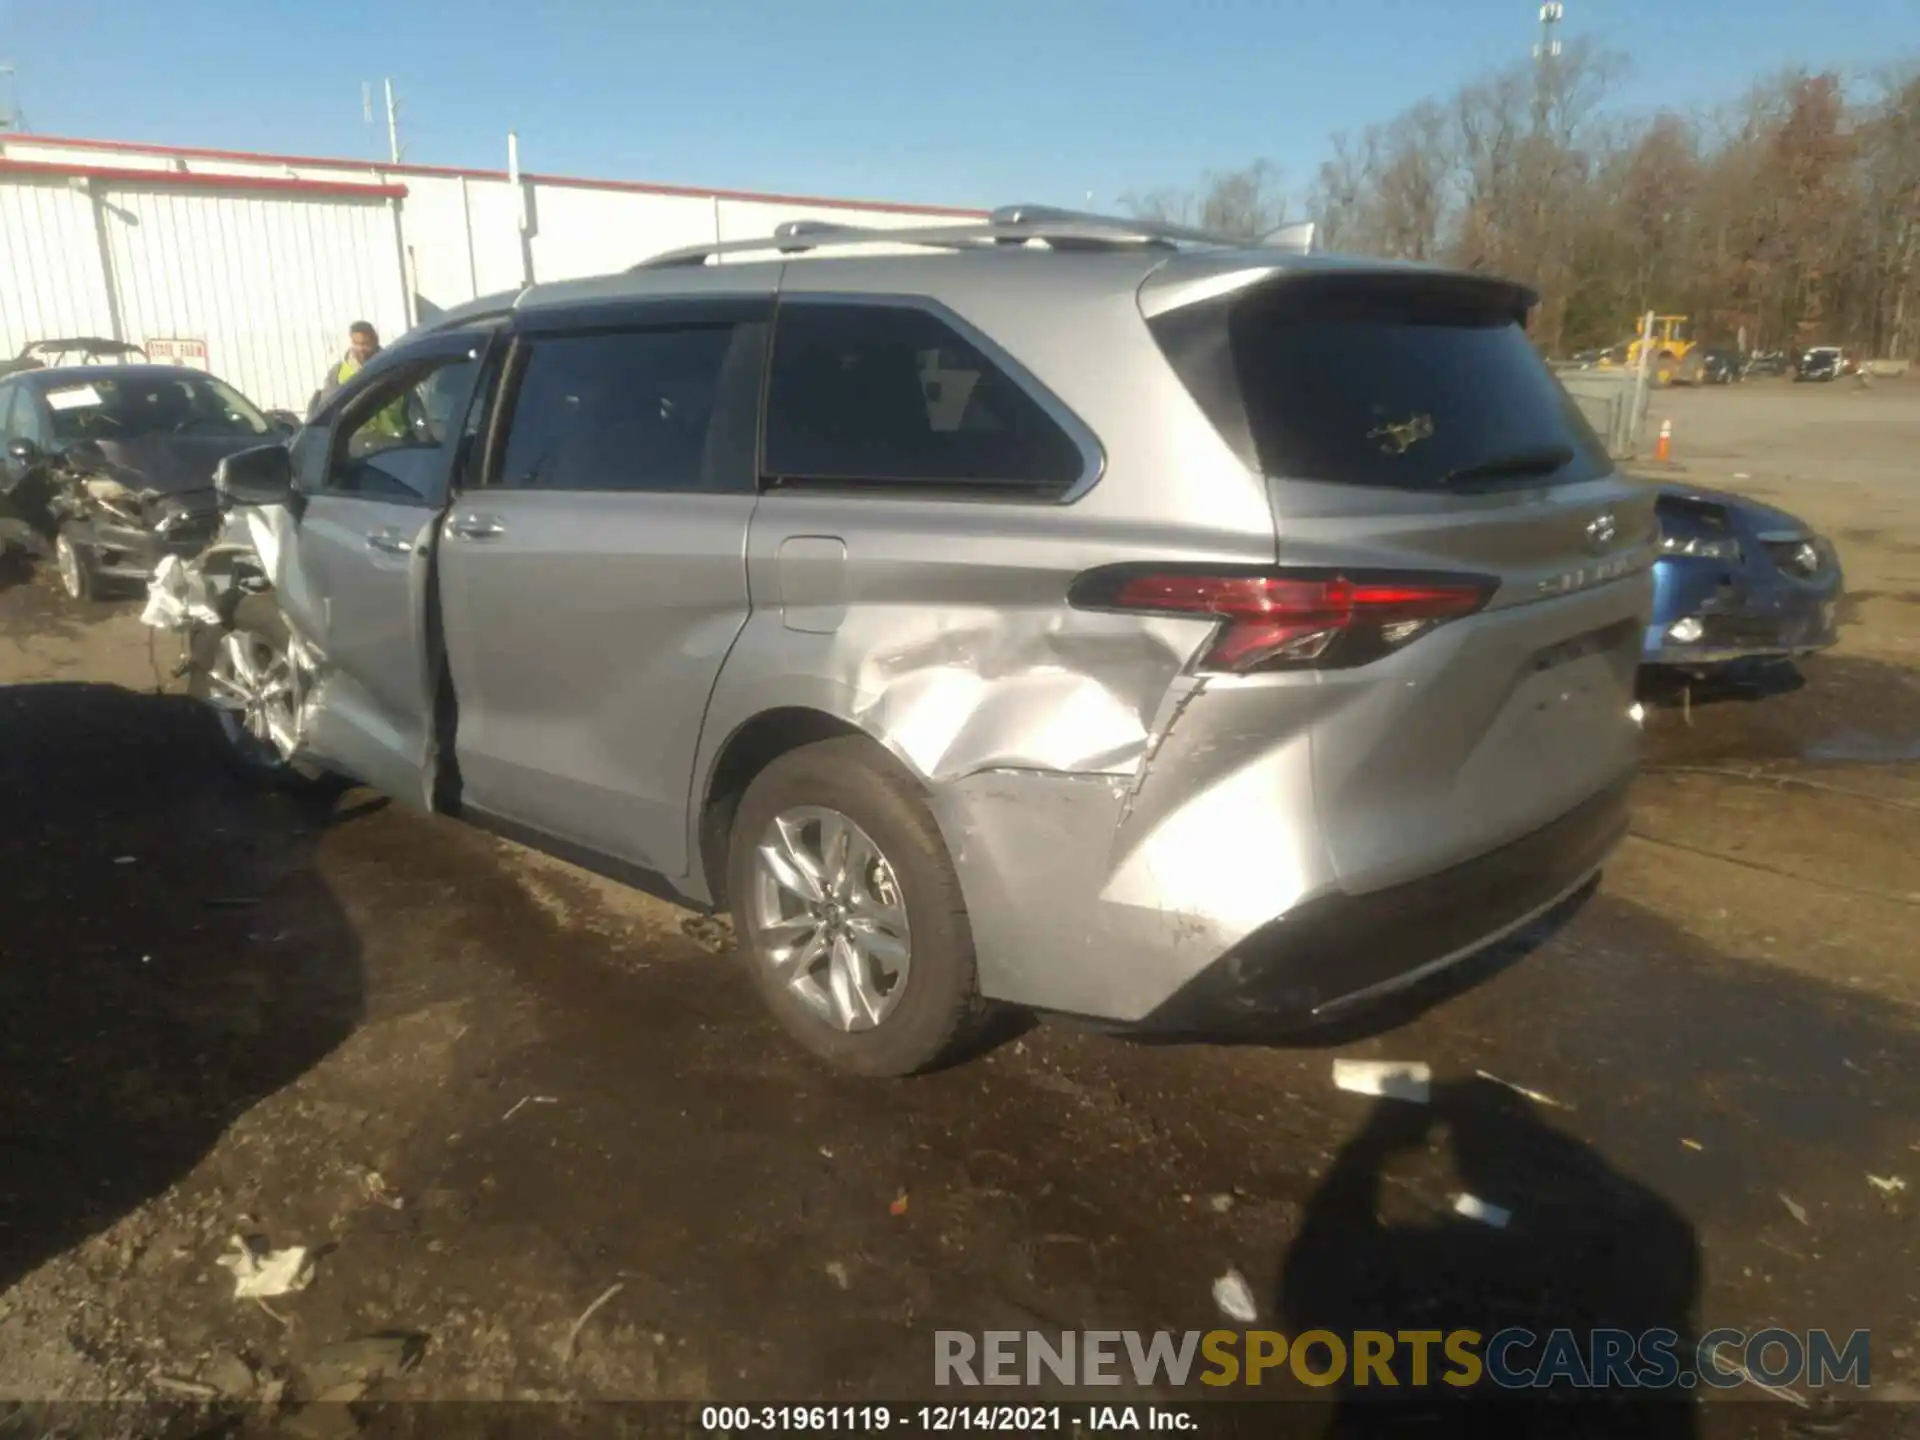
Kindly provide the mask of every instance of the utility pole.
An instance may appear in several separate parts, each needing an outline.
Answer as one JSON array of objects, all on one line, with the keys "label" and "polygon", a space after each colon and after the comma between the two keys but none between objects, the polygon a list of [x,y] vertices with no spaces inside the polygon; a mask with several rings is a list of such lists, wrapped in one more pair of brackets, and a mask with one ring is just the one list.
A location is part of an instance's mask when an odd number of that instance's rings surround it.
[{"label": "utility pole", "polygon": [[1536,62],[1535,130],[1545,130],[1562,45],[1557,36],[1557,28],[1564,18],[1564,0],[1544,0],[1539,9],[1540,38],[1533,51]]},{"label": "utility pole", "polygon": [[402,158],[402,150],[399,137],[398,122],[399,105],[396,99],[392,80],[389,76],[385,81],[385,96],[390,158],[392,164],[399,165]]}]

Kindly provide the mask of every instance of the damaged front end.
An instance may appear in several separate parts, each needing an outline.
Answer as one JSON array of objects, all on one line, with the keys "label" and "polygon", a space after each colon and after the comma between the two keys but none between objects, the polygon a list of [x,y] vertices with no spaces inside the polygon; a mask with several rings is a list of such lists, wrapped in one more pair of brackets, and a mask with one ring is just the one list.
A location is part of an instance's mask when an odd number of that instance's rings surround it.
[{"label": "damaged front end", "polygon": [[1831,647],[1837,640],[1837,607],[1844,590],[1844,575],[1833,545],[1793,516],[1740,497],[1714,491],[1668,487],[1660,497],[1661,554],[1655,568],[1655,606],[1644,640],[1642,664],[1671,673],[1702,676],[1718,671],[1788,661]]},{"label": "damaged front end", "polygon": [[141,623],[179,637],[179,658],[172,674],[189,679],[190,692],[210,706],[239,747],[256,749],[263,764],[284,765],[295,759],[315,660],[299,637],[289,635],[284,643],[263,647],[259,637],[235,625],[250,597],[270,597],[282,536],[274,515],[244,506],[226,514],[212,542],[191,556],[164,555],[148,583]]},{"label": "damaged front end", "polygon": [[185,491],[142,487],[138,474],[118,474],[94,446],[80,445],[67,452],[47,474],[39,507],[42,527],[48,540],[61,535],[83,556],[94,579],[131,587],[147,583],[163,560],[195,557],[216,539],[222,525],[218,497],[211,487]]}]

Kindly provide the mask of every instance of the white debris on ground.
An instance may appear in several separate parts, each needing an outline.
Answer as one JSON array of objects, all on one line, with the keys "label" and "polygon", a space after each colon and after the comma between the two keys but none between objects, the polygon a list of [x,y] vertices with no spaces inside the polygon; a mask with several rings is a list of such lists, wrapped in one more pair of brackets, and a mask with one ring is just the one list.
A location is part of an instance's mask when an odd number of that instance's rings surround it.
[{"label": "white debris on ground", "polygon": [[1511,1220],[1511,1211],[1505,1208],[1463,1192],[1455,1197],[1453,1209],[1456,1214],[1478,1221],[1496,1229],[1506,1229]]},{"label": "white debris on ground", "polygon": [[1353,1093],[1390,1098],[1421,1104],[1428,1103],[1431,1080],[1431,1068],[1424,1062],[1373,1061],[1336,1058],[1333,1063],[1333,1082],[1337,1088]]},{"label": "white debris on ground", "polygon": [[1906,1182],[1898,1176],[1879,1176],[1868,1174],[1867,1179],[1878,1191],[1884,1194],[1893,1194],[1902,1191],[1906,1188]]},{"label": "white debris on ground", "polygon": [[1475,1073],[1476,1077],[1503,1087],[1533,1102],[1551,1108],[1572,1110],[1572,1106],[1543,1093],[1502,1078],[1483,1069],[1476,1069]]},{"label": "white debris on ground", "polygon": [[1216,1305],[1224,1316],[1239,1323],[1250,1324],[1258,1320],[1258,1306],[1250,1286],[1243,1275],[1236,1269],[1231,1268],[1214,1282],[1211,1292]]},{"label": "white debris on ground", "polygon": [[314,1257],[309,1247],[297,1246],[276,1250],[268,1248],[258,1237],[246,1238],[235,1235],[232,1240],[232,1251],[217,1258],[217,1263],[235,1275],[235,1299],[265,1299],[304,1289],[312,1280]]}]

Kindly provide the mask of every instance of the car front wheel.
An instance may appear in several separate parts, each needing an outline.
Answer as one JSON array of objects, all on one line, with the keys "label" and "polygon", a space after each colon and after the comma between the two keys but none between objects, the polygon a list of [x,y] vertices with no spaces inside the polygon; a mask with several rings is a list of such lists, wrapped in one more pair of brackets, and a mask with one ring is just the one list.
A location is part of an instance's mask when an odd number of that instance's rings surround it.
[{"label": "car front wheel", "polygon": [[971,933],[963,900],[942,836],[909,778],[870,741],[850,737],[803,746],[773,762],[750,785],[734,818],[727,881],[738,935],[757,988],[781,1024],[806,1048],[840,1068],[867,1076],[899,1076],[932,1068],[953,1057],[975,1037],[987,1009],[978,994]]},{"label": "car front wheel", "polygon": [[331,783],[326,773],[297,758],[302,736],[299,676],[290,631],[271,593],[243,594],[225,627],[205,627],[195,632],[190,692],[213,709],[232,760],[248,776],[291,788],[304,788]]},{"label": "car front wheel", "polygon": [[94,598],[97,588],[91,552],[74,540],[71,531],[71,526],[63,525],[56,534],[54,545],[54,557],[62,590],[70,599],[83,602]]}]

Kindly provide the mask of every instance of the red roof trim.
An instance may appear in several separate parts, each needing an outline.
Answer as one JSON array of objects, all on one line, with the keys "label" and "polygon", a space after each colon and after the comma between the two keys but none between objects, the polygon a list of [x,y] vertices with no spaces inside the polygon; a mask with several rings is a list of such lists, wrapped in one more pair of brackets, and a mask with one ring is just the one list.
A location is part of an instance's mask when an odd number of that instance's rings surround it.
[{"label": "red roof trim", "polygon": [[[403,163],[396,166],[375,161],[169,146],[136,142],[99,141],[13,132],[3,137],[7,144],[99,149],[180,158],[303,166],[327,166],[436,177],[499,180],[509,178],[505,170],[471,169]],[[982,219],[984,210],[944,206],[706,188],[523,172],[523,181],[611,191],[832,208],[879,210],[898,213]]]},{"label": "red roof trim", "polygon": [[16,160],[0,156],[0,174],[21,174],[47,177],[75,177],[175,188],[305,193],[366,198],[405,198],[409,189],[403,184],[378,184],[299,178],[237,175]]}]

